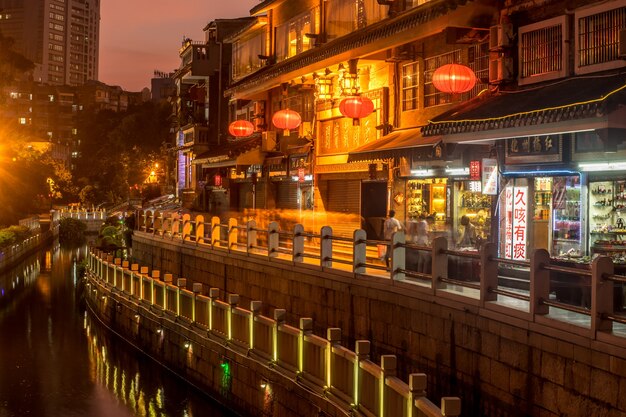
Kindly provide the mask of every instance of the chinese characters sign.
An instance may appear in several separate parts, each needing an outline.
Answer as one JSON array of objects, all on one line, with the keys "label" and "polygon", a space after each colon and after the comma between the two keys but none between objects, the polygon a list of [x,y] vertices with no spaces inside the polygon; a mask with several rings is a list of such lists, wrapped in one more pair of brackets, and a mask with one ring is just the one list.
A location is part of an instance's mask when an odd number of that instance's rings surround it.
[{"label": "chinese characters sign", "polygon": [[481,177],[481,161],[477,160],[471,160],[470,163],[469,169],[470,175],[470,180],[479,180]]},{"label": "chinese characters sign", "polygon": [[506,163],[551,162],[562,161],[562,135],[544,135],[542,136],[533,136],[508,139],[506,142]]},{"label": "chinese characters sign", "polygon": [[497,159],[492,159],[486,158],[482,160],[482,193],[485,195],[497,195],[498,170]]},{"label": "chinese characters sign", "polygon": [[524,186],[512,187],[510,186],[505,189],[505,202],[506,206],[505,213],[505,259],[523,260],[527,259],[527,252],[526,248],[528,227],[527,223],[528,187]]}]

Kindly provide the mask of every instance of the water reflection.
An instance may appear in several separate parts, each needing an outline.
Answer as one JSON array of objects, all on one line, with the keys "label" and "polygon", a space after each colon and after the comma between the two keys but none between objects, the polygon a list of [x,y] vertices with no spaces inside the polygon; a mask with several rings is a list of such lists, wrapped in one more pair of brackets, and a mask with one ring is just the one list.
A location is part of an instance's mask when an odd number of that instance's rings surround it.
[{"label": "water reflection", "polygon": [[123,341],[113,339],[111,334],[78,309],[79,295],[76,290],[79,280],[76,263],[86,255],[86,248],[63,249],[56,246],[27,259],[12,270],[0,275],[0,417],[36,416],[41,417],[118,417],[147,416],[163,417],[226,416],[230,415],[210,400],[141,355]]}]

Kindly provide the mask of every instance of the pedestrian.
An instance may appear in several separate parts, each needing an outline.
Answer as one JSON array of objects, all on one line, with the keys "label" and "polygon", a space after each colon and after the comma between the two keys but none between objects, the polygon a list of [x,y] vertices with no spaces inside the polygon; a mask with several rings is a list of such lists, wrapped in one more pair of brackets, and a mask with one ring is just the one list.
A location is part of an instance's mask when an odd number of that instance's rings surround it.
[{"label": "pedestrian", "polygon": [[385,255],[385,263],[388,268],[391,255],[392,248],[391,247],[391,240],[394,233],[398,231],[402,230],[402,225],[399,220],[395,218],[395,210],[390,210],[387,218],[384,223],[384,238],[387,242],[387,249]]}]

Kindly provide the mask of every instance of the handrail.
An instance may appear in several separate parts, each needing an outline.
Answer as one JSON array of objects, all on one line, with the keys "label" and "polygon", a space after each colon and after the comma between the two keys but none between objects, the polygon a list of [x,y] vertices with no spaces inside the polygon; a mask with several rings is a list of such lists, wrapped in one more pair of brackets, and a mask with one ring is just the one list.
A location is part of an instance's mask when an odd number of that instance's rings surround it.
[{"label": "handrail", "polygon": [[502,289],[489,287],[488,292],[494,293],[500,295],[522,300],[525,301],[530,301],[530,296],[528,295]]},{"label": "handrail", "polygon": [[576,275],[582,275],[586,277],[591,277],[592,274],[590,270],[584,269],[578,269],[574,268],[555,265],[542,265],[542,268],[551,271],[555,272],[559,272]]},{"label": "handrail", "polygon": [[587,315],[591,315],[590,311],[584,308],[561,302],[552,300],[547,300],[542,298],[538,301],[541,304],[577,313]]},{"label": "handrail", "polygon": [[472,251],[464,251],[445,249],[443,249],[439,252],[442,254],[450,255],[469,258],[476,259],[481,259],[480,254]]},{"label": "handrail", "polygon": [[453,279],[445,277],[438,277],[438,281],[440,281],[446,283],[457,285],[473,289],[480,290],[480,284],[475,284],[470,282],[458,280],[459,279]]},{"label": "handrail", "polygon": [[525,267],[530,267],[530,262],[528,261],[516,260],[498,257],[488,257],[489,261],[499,262],[498,263],[511,265]]}]

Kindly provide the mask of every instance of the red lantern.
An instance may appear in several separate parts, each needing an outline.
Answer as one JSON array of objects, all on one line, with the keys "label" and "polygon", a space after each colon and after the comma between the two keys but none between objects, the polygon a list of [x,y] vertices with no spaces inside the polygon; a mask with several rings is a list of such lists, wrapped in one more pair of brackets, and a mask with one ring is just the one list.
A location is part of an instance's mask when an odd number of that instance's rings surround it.
[{"label": "red lantern", "polygon": [[254,125],[250,121],[244,120],[236,120],[229,125],[229,132],[232,136],[239,137],[246,137],[251,135],[254,131]]},{"label": "red lantern", "polygon": [[447,64],[440,67],[433,73],[432,82],[435,87],[440,91],[446,93],[457,94],[464,93],[471,90],[476,85],[476,77],[472,69],[466,66],[458,64]]},{"label": "red lantern", "polygon": [[353,125],[359,125],[359,119],[366,117],[371,114],[374,110],[374,106],[373,102],[369,98],[361,96],[356,96],[352,97],[348,97],[343,99],[340,103],[339,109],[342,115],[353,119]]},{"label": "red lantern", "polygon": [[298,127],[301,123],[301,117],[298,112],[291,110],[287,109],[283,109],[275,113],[272,118],[272,122],[274,126],[280,129],[283,129],[283,136],[289,136],[290,130]]}]

